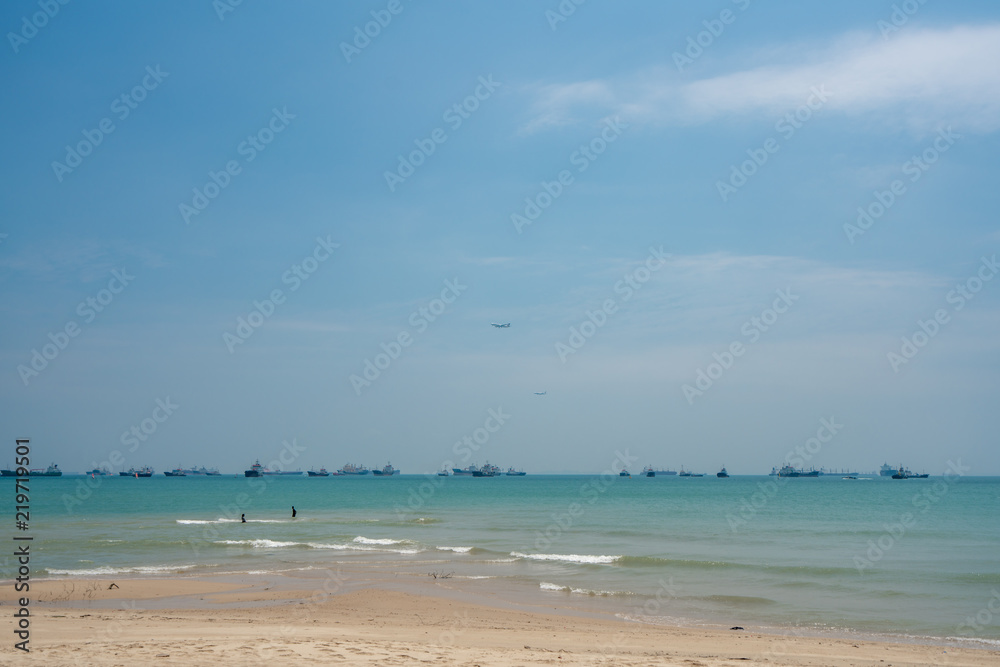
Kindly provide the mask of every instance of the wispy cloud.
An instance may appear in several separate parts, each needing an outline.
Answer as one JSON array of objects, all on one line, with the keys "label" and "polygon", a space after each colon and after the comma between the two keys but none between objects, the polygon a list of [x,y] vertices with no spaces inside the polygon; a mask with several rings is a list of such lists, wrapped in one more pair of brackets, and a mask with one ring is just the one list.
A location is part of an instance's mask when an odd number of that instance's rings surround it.
[{"label": "wispy cloud", "polygon": [[574,122],[579,118],[618,114],[635,122],[674,125],[698,124],[721,118],[759,114],[776,115],[804,104],[813,87],[825,86],[831,97],[823,107],[853,116],[877,113],[880,123],[906,126],[919,133],[949,122],[972,132],[993,132],[1000,127],[1000,31],[1000,24],[961,26],[945,29],[908,29],[888,40],[858,33],[846,34],[821,47],[797,45],[772,49],[748,56],[755,66],[692,81],[664,65],[619,78],[536,86],[534,114],[522,129],[532,131]]},{"label": "wispy cloud", "polygon": [[29,245],[10,255],[0,257],[0,268],[46,280],[78,280],[85,282],[104,279],[112,269],[137,265],[153,268],[165,266],[166,262],[162,256],[140,245],[120,240],[99,241],[91,239],[62,239],[44,244]]}]

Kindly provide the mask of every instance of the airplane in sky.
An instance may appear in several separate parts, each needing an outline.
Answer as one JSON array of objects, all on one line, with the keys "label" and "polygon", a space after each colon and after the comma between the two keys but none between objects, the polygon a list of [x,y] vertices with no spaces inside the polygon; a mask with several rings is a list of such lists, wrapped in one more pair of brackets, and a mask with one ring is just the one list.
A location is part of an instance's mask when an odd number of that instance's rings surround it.
[{"label": "airplane in sky", "polygon": [[498,328],[508,328],[512,325],[508,322],[509,323],[491,323],[492,326]]}]

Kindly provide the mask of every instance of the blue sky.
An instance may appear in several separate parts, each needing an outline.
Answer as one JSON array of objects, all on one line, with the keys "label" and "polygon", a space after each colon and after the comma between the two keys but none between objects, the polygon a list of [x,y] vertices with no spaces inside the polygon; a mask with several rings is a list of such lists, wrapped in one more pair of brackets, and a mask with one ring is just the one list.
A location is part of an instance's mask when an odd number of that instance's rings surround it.
[{"label": "blue sky", "polygon": [[[558,2],[457,3],[353,3],[210,3],[69,3],[43,18],[44,1],[3,4],[5,110],[0,270],[0,441],[31,437],[36,464],[79,470],[117,459],[125,466],[215,465],[230,473],[276,458],[286,440],[306,448],[290,468],[392,463],[406,472],[432,472],[443,464],[495,463],[540,472],[601,471],[626,447],[642,464],[763,474],[815,435],[824,418],[844,425],[805,460],[806,465],[872,470],[885,461],[937,473],[957,458],[984,474],[1000,474],[994,420],[998,381],[1000,307],[997,160],[1000,119],[1000,10],[989,2],[941,3],[584,2],[560,22]],[[472,450],[454,447],[501,409],[508,417]],[[384,367],[363,384],[366,361]],[[138,445],[122,436],[134,427],[144,434]]]}]

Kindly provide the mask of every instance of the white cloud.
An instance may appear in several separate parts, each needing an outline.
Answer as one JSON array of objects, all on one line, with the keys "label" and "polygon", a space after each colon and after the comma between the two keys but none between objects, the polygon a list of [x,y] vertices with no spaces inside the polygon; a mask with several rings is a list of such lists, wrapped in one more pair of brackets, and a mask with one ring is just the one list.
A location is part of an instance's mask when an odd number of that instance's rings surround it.
[{"label": "white cloud", "polygon": [[754,66],[690,82],[671,68],[662,67],[624,78],[538,86],[534,118],[522,129],[530,131],[573,122],[577,116],[619,114],[630,121],[669,124],[697,124],[720,118],[753,114],[780,115],[805,103],[813,87],[825,86],[831,95],[823,108],[851,115],[877,114],[879,121],[892,125],[904,124],[919,133],[948,123],[975,132],[993,132],[1000,126],[1000,24],[942,29],[906,29],[886,41],[875,35],[846,34],[825,47],[785,47],[757,56]]}]

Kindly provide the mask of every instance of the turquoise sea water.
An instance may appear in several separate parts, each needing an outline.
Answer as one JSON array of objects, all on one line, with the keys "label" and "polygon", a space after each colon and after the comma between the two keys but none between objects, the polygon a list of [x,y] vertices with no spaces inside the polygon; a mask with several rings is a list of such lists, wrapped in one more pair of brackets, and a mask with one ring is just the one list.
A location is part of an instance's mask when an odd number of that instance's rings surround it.
[{"label": "turquoise sea water", "polygon": [[[452,581],[551,600],[553,607],[583,601],[644,622],[701,622],[916,636],[980,638],[987,645],[1000,645],[1000,478],[937,476],[922,480],[745,477],[717,478],[562,476],[503,477],[488,479],[404,475],[392,477],[168,478],[161,476],[148,479],[68,477],[30,480],[32,575],[39,577],[135,576],[274,571],[333,567],[424,576],[430,572],[454,573]],[[14,480],[0,479],[0,496],[14,535]],[[15,565],[11,557],[2,562],[4,578],[13,576]],[[289,517],[294,504],[299,518]]]}]

